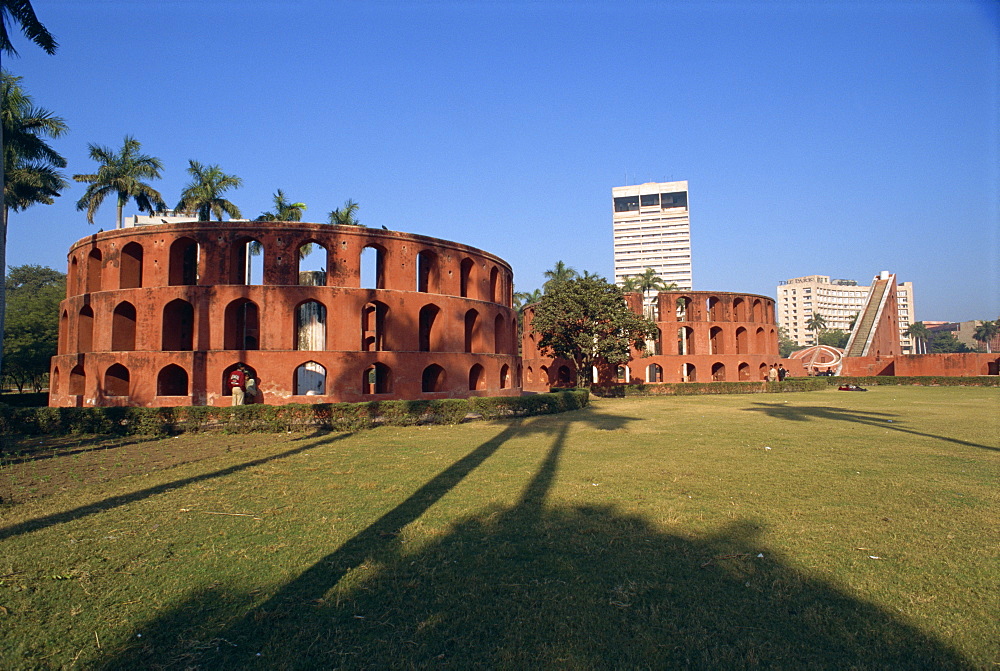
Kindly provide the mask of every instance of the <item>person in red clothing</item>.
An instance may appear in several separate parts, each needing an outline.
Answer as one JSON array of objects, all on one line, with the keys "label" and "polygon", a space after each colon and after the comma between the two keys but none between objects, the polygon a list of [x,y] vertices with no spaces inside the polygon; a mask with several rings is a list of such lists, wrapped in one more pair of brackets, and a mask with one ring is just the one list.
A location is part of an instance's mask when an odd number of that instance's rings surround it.
[{"label": "person in red clothing", "polygon": [[243,366],[239,366],[229,374],[228,383],[231,389],[233,406],[244,405],[245,397],[245,389],[247,376]]}]

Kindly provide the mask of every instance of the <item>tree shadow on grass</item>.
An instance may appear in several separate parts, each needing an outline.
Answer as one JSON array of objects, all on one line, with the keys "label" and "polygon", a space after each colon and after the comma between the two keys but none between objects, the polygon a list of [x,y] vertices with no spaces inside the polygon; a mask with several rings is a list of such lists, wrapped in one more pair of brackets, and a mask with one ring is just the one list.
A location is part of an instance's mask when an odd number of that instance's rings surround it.
[{"label": "tree shadow on grass", "polygon": [[960,445],[996,451],[1000,451],[1000,447],[976,443],[940,435],[917,431],[906,428],[897,414],[875,412],[824,406],[794,406],[787,404],[754,402],[746,411],[763,413],[772,418],[793,421],[805,421],[820,420],[843,421],[879,427],[903,433],[945,441]]},{"label": "tree shadow on grass", "polygon": [[104,663],[105,668],[514,668],[752,668],[756,667],[881,668],[972,668],[959,653],[885,612],[791,568],[782,556],[762,546],[761,529],[751,521],[738,521],[703,539],[665,533],[644,519],[609,506],[550,506],[544,502],[557,472],[569,423],[557,426],[545,460],[514,507],[481,511],[455,523],[446,535],[417,550],[407,550],[399,532],[520,430],[517,422],[432,479],[408,499],[279,590],[263,604],[252,608],[252,591],[226,594],[217,588],[196,590],[180,605],[139,629],[132,643]]},{"label": "tree shadow on grass", "polygon": [[302,452],[329,443],[345,439],[353,434],[343,433],[329,436],[280,453],[238,464],[219,470],[165,483],[126,494],[111,497],[66,511],[52,514],[29,520],[0,529],[0,541],[23,534],[43,529],[54,525],[72,521],[161,494],[180,489],[189,485],[230,475]]}]

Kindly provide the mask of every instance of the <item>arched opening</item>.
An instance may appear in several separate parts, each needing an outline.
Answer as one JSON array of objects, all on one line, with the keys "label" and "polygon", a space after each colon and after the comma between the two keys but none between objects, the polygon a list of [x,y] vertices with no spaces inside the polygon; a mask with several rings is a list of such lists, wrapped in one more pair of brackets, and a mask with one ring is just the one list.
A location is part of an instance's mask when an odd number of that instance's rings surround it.
[{"label": "arched opening", "polygon": [[709,354],[724,354],[724,346],[723,331],[721,327],[710,327]]},{"label": "arched opening", "polygon": [[676,315],[677,321],[681,322],[688,321],[689,317],[688,317],[691,300],[689,297],[678,297],[676,301]]},{"label": "arched opening", "polygon": [[627,383],[629,379],[629,369],[623,365],[616,366],[615,381],[619,383]]},{"label": "arched opening", "polygon": [[236,299],[226,306],[224,317],[224,350],[257,350],[260,346],[259,310],[257,304],[247,299]]},{"label": "arched opening", "polygon": [[299,305],[296,309],[296,349],[302,351],[320,351],[326,349],[326,322],[327,312],[325,306],[317,301],[311,300]]},{"label": "arched opening", "polygon": [[431,364],[424,369],[422,373],[422,381],[421,388],[422,392],[438,392],[444,390],[445,372],[443,368],[436,364]]},{"label": "arched opening", "polygon": [[135,349],[136,337],[136,309],[132,304],[126,301],[121,303],[114,309],[112,323],[112,342],[111,347],[112,351],[131,351]]},{"label": "arched opening", "polygon": [[384,280],[385,250],[379,246],[375,245],[367,245],[362,250],[360,257],[360,288],[375,289],[385,289]]},{"label": "arched opening", "polygon": [[475,309],[471,309],[466,312],[464,320],[464,352],[471,353],[476,351],[479,340],[479,330],[478,313]]},{"label": "arched opening", "polygon": [[646,373],[646,381],[652,383],[663,383],[663,370],[661,366],[655,363],[648,365]]},{"label": "arched opening", "polygon": [[533,382],[533,371],[532,367],[528,366],[526,370],[526,379],[528,384],[534,383]]},{"label": "arched opening", "polygon": [[416,287],[418,292],[431,293],[439,293],[439,282],[438,259],[437,255],[433,251],[425,250],[417,254],[417,268]]},{"label": "arched opening", "polygon": [[757,350],[757,353],[763,354],[768,352],[768,344],[765,337],[765,332],[763,327],[758,327],[755,333],[755,338]]},{"label": "arched opening", "polygon": [[157,377],[157,396],[188,396],[188,374],[183,368],[175,364],[171,364],[161,369]]},{"label": "arched opening", "polygon": [[749,340],[747,329],[743,327],[739,327],[736,331],[736,354],[746,354],[750,353]]},{"label": "arched opening", "polygon": [[199,244],[193,238],[183,237],[174,241],[170,247],[168,281],[170,286],[189,285],[197,285],[199,277],[199,261],[200,253]]},{"label": "arched opening", "polygon": [[[77,257],[73,256],[70,261],[70,266],[69,275],[67,279],[67,287],[77,288],[80,287],[81,279],[79,272],[79,265]],[[82,291],[73,291],[73,293],[84,293],[85,289]]]},{"label": "arched opening", "polygon": [[464,258],[460,265],[460,297],[469,297],[471,287],[474,286],[474,272],[475,264],[473,260],[469,258]]},{"label": "arched opening", "polygon": [[89,254],[87,260],[87,292],[97,292],[102,290],[102,255],[100,249],[93,249]]},{"label": "arched opening", "polygon": [[67,346],[66,342],[68,335],[69,322],[68,311],[64,310],[61,315],[60,320],[58,336],[57,353],[62,354],[66,353]]},{"label": "arched opening", "polygon": [[141,245],[135,242],[131,242],[123,247],[120,256],[119,279],[119,287],[123,289],[132,288],[138,288],[142,287],[143,277],[143,249]]},{"label": "arched opening", "polygon": [[234,241],[230,247],[229,262],[229,272],[228,283],[235,285],[259,285],[263,283],[263,271],[265,256],[265,251],[261,241],[245,236],[241,236]]},{"label": "arched opening", "polygon": [[735,298],[733,302],[733,319],[737,322],[743,322],[747,321],[746,308],[746,302],[741,298]]},{"label": "arched opening", "polygon": [[368,394],[386,394],[391,393],[391,369],[386,365],[377,361],[364,372],[363,383],[363,393]]},{"label": "arched opening", "polygon": [[[768,340],[761,345],[761,352],[766,353],[774,353],[777,349],[777,332],[772,327],[768,332]],[[763,337],[763,331],[760,336]]]},{"label": "arched opening", "polygon": [[434,351],[439,344],[433,327],[437,316],[440,311],[436,305],[429,304],[420,309],[419,315],[418,336],[418,347],[419,351]]},{"label": "arched opening", "polygon": [[304,286],[327,286],[327,268],[329,264],[329,257],[328,250],[320,243],[314,240],[310,240],[301,244],[297,249],[294,256],[297,264],[297,284]]},{"label": "arched opening", "polygon": [[240,361],[237,361],[224,369],[221,378],[221,392],[223,396],[232,396],[232,388],[229,382],[230,374],[239,367],[243,367],[247,371],[246,376],[248,379],[252,378],[259,381],[259,378],[255,369]]},{"label": "arched opening", "polygon": [[548,367],[542,365],[539,369],[539,382],[543,383],[547,385],[552,385],[552,379]]},{"label": "arched opening", "polygon": [[758,372],[758,379],[766,380],[769,370],[768,366],[765,362],[759,365]]},{"label": "arched opening", "polygon": [[115,364],[106,369],[104,380],[104,394],[107,396],[114,396],[125,397],[129,395],[130,385],[130,374],[127,368],[120,364]]},{"label": "arched opening", "polygon": [[60,393],[59,385],[60,379],[60,372],[58,366],[53,368],[53,369],[50,375],[49,384],[49,389],[50,393],[55,394]]},{"label": "arched opening", "polygon": [[713,364],[711,372],[713,381],[725,381],[726,378],[725,373],[725,367],[723,363],[719,362]]},{"label": "arched opening", "polygon": [[384,351],[388,350],[385,337],[386,329],[386,318],[389,306],[379,301],[373,301],[368,303],[363,307],[361,324],[362,338],[362,351]]},{"label": "arched opening", "polygon": [[69,378],[69,395],[82,395],[85,393],[86,379],[85,371],[82,365],[77,365],[71,370]]},{"label": "arched opening", "polygon": [[572,375],[570,370],[567,366],[563,365],[558,368],[557,375],[558,382],[560,386],[570,385],[572,382]]},{"label": "arched opening", "polygon": [[469,374],[469,390],[481,390],[485,389],[485,375],[483,366],[479,364],[476,364],[471,367]]},{"label": "arched opening", "polygon": [[744,362],[741,362],[738,367],[738,376],[740,381],[750,381],[750,368],[748,364]]},{"label": "arched opening", "polygon": [[499,281],[500,283],[499,271],[497,267],[493,266],[491,269],[489,279],[489,300],[492,302],[498,302],[499,296]]},{"label": "arched opening", "polygon": [[505,389],[510,387],[510,369],[508,365],[504,363],[500,370],[500,388]]},{"label": "arched opening", "polygon": [[298,366],[295,370],[295,375],[293,387],[293,395],[326,395],[326,381],[327,373],[325,367],[318,363],[313,361],[309,361]]},{"label": "arched opening", "polygon": [[501,315],[496,315],[494,322],[494,354],[501,354],[506,352],[507,333],[506,335],[505,321]]},{"label": "arched opening", "polygon": [[694,354],[694,329],[691,327],[680,327],[678,330],[678,355],[690,355]]},{"label": "arched opening", "polygon": [[194,313],[193,305],[185,300],[181,299],[175,299],[164,306],[162,324],[161,349],[165,351],[193,351]]},{"label": "arched opening", "polygon": [[762,306],[760,299],[755,299],[752,304],[752,321],[759,322],[763,321]]},{"label": "arched opening", "polygon": [[709,297],[706,301],[708,320],[713,322],[722,321],[722,307],[720,301],[717,297]]},{"label": "arched opening", "polygon": [[521,364],[518,364],[515,370],[515,377],[514,386],[518,388],[522,388],[522,368]]},{"label": "arched opening", "polygon": [[93,350],[93,332],[94,314],[91,307],[85,305],[79,312],[77,327],[78,325],[77,352],[89,352]]},{"label": "arched opening", "polygon": [[693,364],[687,363],[683,363],[681,366],[681,378],[683,382],[697,382],[697,375],[696,368]]}]

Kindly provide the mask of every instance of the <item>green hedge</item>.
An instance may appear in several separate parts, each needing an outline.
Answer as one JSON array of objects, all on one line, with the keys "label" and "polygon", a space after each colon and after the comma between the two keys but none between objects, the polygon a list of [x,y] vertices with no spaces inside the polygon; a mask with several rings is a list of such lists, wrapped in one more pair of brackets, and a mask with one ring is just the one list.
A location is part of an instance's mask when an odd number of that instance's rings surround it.
[{"label": "green hedge", "polygon": [[897,386],[902,385],[925,386],[977,386],[1000,387],[1000,376],[969,376],[965,377],[943,376],[849,376],[835,377],[821,377],[815,379],[824,379],[828,385],[837,386],[844,384],[854,384],[860,386]]},{"label": "green hedge", "polygon": [[72,434],[161,435],[189,432],[262,433],[325,430],[345,431],[363,429],[377,425],[458,424],[471,413],[487,419],[557,413],[586,406],[590,397],[585,389],[531,396],[513,397],[347,403],[293,404],[278,406],[258,404],[230,407],[186,406],[163,408],[117,407],[71,408],[17,408],[0,404],[0,435],[57,435]]},{"label": "green hedge", "polygon": [[596,397],[618,397],[678,395],[734,394],[778,393],[783,392],[814,391],[827,388],[827,381],[823,378],[799,377],[801,378],[789,378],[782,382],[769,382],[753,381],[737,382],[639,383],[604,385],[594,385],[590,390]]}]

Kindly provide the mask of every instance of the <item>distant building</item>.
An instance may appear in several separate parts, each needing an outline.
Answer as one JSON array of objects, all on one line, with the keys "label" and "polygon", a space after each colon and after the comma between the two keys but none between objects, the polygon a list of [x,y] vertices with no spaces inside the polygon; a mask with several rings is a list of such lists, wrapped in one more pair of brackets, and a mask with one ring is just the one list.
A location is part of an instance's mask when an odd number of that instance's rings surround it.
[{"label": "distant building", "polygon": [[137,215],[125,218],[124,223],[124,228],[161,224],[186,223],[195,222],[199,220],[196,214],[183,213],[179,213],[173,210],[166,210],[149,215]]},{"label": "distant building", "polygon": [[620,285],[627,276],[641,275],[647,268],[652,268],[665,283],[675,283],[678,291],[692,291],[692,270],[687,181],[674,181],[613,188],[614,282]]},{"label": "distant building", "polygon": [[[984,343],[977,341],[974,337],[977,328],[984,323],[981,319],[959,322],[923,321],[925,326],[931,334],[950,332],[960,342],[976,351],[986,347]],[[993,352],[1000,350],[1000,333],[989,342],[989,349]]]},{"label": "distant building", "polygon": [[[805,326],[814,314],[824,317],[827,329],[839,329],[850,333],[853,320],[863,310],[871,287],[860,285],[854,280],[832,279],[828,276],[814,275],[781,281],[776,289],[777,301],[777,321],[780,327],[786,328],[787,336],[801,346],[817,345],[815,333]],[[913,282],[905,282],[896,285],[896,297],[902,354],[915,353],[914,344],[905,333],[914,320]]]}]

